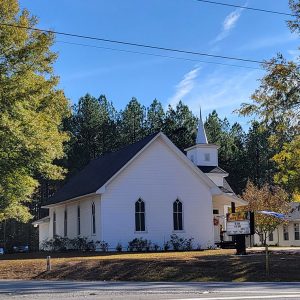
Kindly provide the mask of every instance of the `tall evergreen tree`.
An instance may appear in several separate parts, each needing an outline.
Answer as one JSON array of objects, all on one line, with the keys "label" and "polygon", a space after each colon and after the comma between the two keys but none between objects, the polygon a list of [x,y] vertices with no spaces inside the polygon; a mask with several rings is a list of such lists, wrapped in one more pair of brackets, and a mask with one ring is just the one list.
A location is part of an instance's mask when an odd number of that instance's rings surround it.
[{"label": "tall evergreen tree", "polygon": [[68,155],[68,159],[67,166],[69,170],[69,175],[79,170],[91,160],[99,156],[100,152],[99,146],[100,142],[100,105],[98,100],[94,97],[88,94],[80,98],[78,104],[73,106],[73,113],[70,119],[66,121],[66,129],[70,131],[71,135],[71,140],[67,147]]},{"label": "tall evergreen tree", "polygon": [[146,108],[138,102],[138,101],[134,96],[129,102],[125,108],[121,113],[121,131],[122,143],[125,145],[133,143],[143,138],[146,134]]},{"label": "tall evergreen tree", "polygon": [[147,133],[149,134],[160,131],[163,127],[164,125],[165,113],[162,104],[156,99],[154,99],[150,106],[147,110]]},{"label": "tall evergreen tree", "polygon": [[245,164],[248,170],[249,178],[256,186],[261,187],[265,184],[273,185],[273,177],[275,172],[274,163],[271,158],[274,154],[269,142],[270,132],[266,129],[258,122],[254,121],[251,126],[247,135],[246,140],[246,160],[247,164]]},{"label": "tall evergreen tree", "polygon": [[179,149],[183,150],[188,147],[194,145],[196,137],[197,119],[189,109],[190,108],[181,101],[176,105],[175,111],[169,104],[166,114],[164,126],[164,131],[167,135]]},{"label": "tall evergreen tree", "polygon": [[98,100],[100,107],[100,131],[99,133],[100,137],[99,141],[100,149],[99,149],[101,154],[115,150],[120,146],[120,134],[118,125],[119,121],[119,115],[114,107],[112,102],[108,101],[105,95],[101,95]]},{"label": "tall evergreen tree", "polygon": [[205,123],[206,131],[209,143],[216,144],[220,146],[219,151],[219,166],[225,170],[229,173],[228,181],[236,193],[241,194],[246,185],[249,175],[245,166],[245,134],[240,124],[236,123],[231,127],[227,119],[221,120],[215,110],[211,113],[210,113]]}]

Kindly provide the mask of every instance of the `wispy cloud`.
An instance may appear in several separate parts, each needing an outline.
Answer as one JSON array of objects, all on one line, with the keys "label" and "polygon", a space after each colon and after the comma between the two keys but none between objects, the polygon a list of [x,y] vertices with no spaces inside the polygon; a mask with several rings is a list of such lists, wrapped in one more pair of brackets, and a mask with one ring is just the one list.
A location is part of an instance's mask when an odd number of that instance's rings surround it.
[{"label": "wispy cloud", "polygon": [[[236,25],[239,19],[244,8],[240,8],[235,10],[228,15],[226,17],[223,22],[221,31],[217,36],[212,42],[213,44],[220,41],[224,39],[229,35],[232,30]],[[244,7],[246,5],[245,3]]]},{"label": "wispy cloud", "polygon": [[262,49],[266,48],[270,48],[275,46],[287,44],[295,41],[298,40],[298,36],[295,34],[288,33],[284,33],[284,34],[273,36],[267,36],[265,37],[252,40],[248,43],[245,44],[238,48],[239,51],[250,51]]},{"label": "wispy cloud", "polygon": [[290,56],[293,61],[298,62],[299,62],[300,52],[299,50],[288,50],[287,52]]},{"label": "wispy cloud", "polygon": [[239,118],[238,115],[232,113],[236,108],[237,110],[242,102],[248,102],[251,95],[254,91],[258,84],[256,79],[262,76],[263,71],[257,70],[236,70],[230,73],[230,76],[227,75],[229,71],[227,67],[222,67],[210,73],[201,72],[194,81],[194,88],[187,94],[183,100],[185,104],[187,104],[194,113],[197,114],[199,109],[200,104],[204,115],[216,109],[221,118],[227,117],[232,122],[239,121],[243,126],[247,126],[246,121],[248,120]]},{"label": "wispy cloud", "polygon": [[174,95],[169,99],[168,103],[172,105],[175,105],[187,95],[191,92],[194,87],[195,81],[197,77],[200,70],[200,67],[196,67],[184,75],[183,79],[176,85]]}]

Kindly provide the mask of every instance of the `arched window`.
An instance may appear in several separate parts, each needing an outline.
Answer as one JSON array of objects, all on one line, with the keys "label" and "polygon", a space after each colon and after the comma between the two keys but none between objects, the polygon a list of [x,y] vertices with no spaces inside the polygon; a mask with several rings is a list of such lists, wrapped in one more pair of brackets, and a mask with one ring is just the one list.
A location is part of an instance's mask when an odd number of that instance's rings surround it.
[{"label": "arched window", "polygon": [[145,231],[145,203],[140,198],[135,204],[135,231]]},{"label": "arched window", "polygon": [[64,213],[64,237],[67,237],[67,220],[68,222],[67,217],[67,208],[65,208]]},{"label": "arched window", "polygon": [[183,230],[183,212],[182,203],[177,199],[173,204],[173,220],[174,230]]},{"label": "arched window", "polygon": [[80,205],[78,205],[77,208],[77,235],[80,235],[81,233],[81,227],[80,220],[81,222],[80,217]]},{"label": "arched window", "polygon": [[95,204],[93,201],[92,206],[92,234],[96,234],[96,226],[95,211]]},{"label": "arched window", "polygon": [[57,236],[56,235],[56,213],[57,212],[53,211],[53,237]]}]

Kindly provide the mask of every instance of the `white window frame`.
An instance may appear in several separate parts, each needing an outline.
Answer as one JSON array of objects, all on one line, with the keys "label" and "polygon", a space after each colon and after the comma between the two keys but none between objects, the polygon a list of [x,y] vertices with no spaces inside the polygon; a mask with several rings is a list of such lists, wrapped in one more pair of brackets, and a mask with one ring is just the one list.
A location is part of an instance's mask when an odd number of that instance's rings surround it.
[{"label": "white window frame", "polygon": [[269,233],[268,238],[269,241],[272,242],[274,241],[274,232],[273,231]]},{"label": "white window frame", "polygon": [[283,225],[283,240],[285,241],[289,241],[289,229],[288,225]]},{"label": "white window frame", "polygon": [[[183,232],[184,230],[184,206],[182,201],[178,198],[172,203],[172,211],[173,215],[172,213],[173,219],[172,217],[173,221],[173,231],[176,232]],[[182,229],[175,229],[174,216],[174,203],[176,202],[178,201],[180,202],[182,207],[182,211],[178,213],[177,211],[177,219],[178,219],[179,214],[181,214],[181,219]],[[178,220],[177,221],[179,226],[179,220]]]},{"label": "white window frame", "polygon": [[92,202],[91,209],[91,233],[93,236],[96,235],[96,207],[95,202]]},{"label": "white window frame", "polygon": [[81,208],[79,203],[77,206],[77,235],[80,236],[81,234]]},{"label": "white window frame", "polygon": [[55,209],[53,212],[53,219],[52,224],[53,228],[52,226],[53,233],[53,237],[56,237],[57,235],[57,229],[56,227],[57,223],[57,219],[56,221],[57,217]]},{"label": "white window frame", "polygon": [[210,160],[210,153],[204,153],[204,161],[209,162]]},{"label": "white window frame", "polygon": [[300,227],[299,223],[294,223],[294,240],[300,240]]},{"label": "white window frame", "polygon": [[67,237],[68,235],[68,214],[67,207],[65,207],[64,212],[64,237]]},{"label": "white window frame", "polygon": [[[134,229],[135,233],[143,233],[147,232],[146,227],[146,204],[144,200],[140,197],[139,197],[137,201],[134,202]],[[144,217],[144,230],[137,230],[136,218],[136,214],[138,214],[139,218],[140,227],[141,229],[141,215],[145,216]],[[139,211],[138,213],[136,210],[136,203],[140,201],[143,202],[144,206],[144,212]]]}]

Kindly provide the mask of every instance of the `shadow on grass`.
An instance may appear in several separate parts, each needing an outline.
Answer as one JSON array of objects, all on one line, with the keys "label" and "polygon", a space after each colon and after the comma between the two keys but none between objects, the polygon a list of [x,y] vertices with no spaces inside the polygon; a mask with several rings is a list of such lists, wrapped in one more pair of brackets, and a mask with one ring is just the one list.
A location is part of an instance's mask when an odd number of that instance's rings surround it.
[{"label": "shadow on grass", "polygon": [[242,257],[227,255],[220,255],[218,256],[199,256],[189,260],[169,259],[137,259],[99,260],[95,259],[63,262],[54,265],[52,271],[40,273],[34,279],[49,279],[60,280],[64,279],[75,280],[90,280],[150,281],[239,281],[243,282],[248,281],[299,281],[300,277],[300,256],[280,255],[271,255],[271,273],[268,279],[265,275],[264,255],[252,255]]}]

